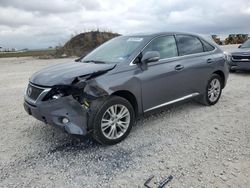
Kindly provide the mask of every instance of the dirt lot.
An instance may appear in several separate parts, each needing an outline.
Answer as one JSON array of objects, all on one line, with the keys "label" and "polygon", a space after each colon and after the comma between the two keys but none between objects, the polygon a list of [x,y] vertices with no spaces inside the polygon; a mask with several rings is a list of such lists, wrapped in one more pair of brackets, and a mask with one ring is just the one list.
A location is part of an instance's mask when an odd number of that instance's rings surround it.
[{"label": "dirt lot", "polygon": [[224,90],[220,101],[216,106],[206,107],[192,101],[146,117],[138,122],[133,128],[131,133],[126,140],[114,146],[104,147],[97,144],[88,139],[78,141],[50,126],[46,126],[42,123],[27,115],[23,109],[23,94],[30,75],[34,72],[46,66],[71,60],[72,59],[48,60],[38,60],[30,58],[12,58],[8,59],[0,59],[0,183],[0,187],[136,187],[142,187],[145,180],[151,175],[155,175],[151,185],[156,188],[156,183],[166,176],[173,175],[173,179],[167,186],[172,187],[249,187],[250,183],[250,79],[250,73],[239,73],[231,74],[227,86]]}]

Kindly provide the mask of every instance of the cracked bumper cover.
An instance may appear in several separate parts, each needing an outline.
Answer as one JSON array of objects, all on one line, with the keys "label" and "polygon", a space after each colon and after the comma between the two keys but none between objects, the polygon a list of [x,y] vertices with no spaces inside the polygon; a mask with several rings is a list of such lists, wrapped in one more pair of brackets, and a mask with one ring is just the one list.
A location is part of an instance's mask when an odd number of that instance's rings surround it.
[{"label": "cracked bumper cover", "polygon": [[[87,110],[77,101],[71,96],[66,96],[68,97],[62,97],[58,99],[47,101],[41,101],[34,105],[31,104],[25,100],[24,103],[24,107],[26,111],[29,115],[31,115],[37,119],[47,124],[54,125],[52,126],[58,127],[64,130],[70,134],[85,135],[87,134]],[[66,117],[69,121],[69,122],[64,124],[61,120]]]}]

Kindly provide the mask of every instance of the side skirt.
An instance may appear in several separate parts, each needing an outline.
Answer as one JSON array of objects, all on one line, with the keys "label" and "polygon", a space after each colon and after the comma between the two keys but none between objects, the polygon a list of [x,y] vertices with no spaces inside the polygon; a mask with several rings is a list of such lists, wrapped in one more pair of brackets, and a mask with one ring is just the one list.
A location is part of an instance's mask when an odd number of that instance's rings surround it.
[{"label": "side skirt", "polygon": [[155,109],[163,107],[168,105],[182,101],[188,99],[199,95],[199,93],[193,93],[188,95],[187,95],[183,97],[170,101],[159,105],[155,106],[144,111],[144,113]]}]

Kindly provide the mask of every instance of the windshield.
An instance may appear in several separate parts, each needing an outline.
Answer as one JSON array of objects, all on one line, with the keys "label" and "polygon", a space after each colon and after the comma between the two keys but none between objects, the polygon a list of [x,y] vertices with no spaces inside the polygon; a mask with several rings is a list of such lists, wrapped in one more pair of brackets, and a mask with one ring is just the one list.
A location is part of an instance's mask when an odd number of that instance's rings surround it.
[{"label": "windshield", "polygon": [[94,50],[86,56],[83,58],[82,62],[92,62],[96,63],[100,62],[105,63],[116,63],[125,62],[139,46],[143,42],[144,38],[142,37],[134,37],[122,36],[110,40]]},{"label": "windshield", "polygon": [[250,48],[250,40],[248,40],[242,44],[241,47],[242,48]]}]

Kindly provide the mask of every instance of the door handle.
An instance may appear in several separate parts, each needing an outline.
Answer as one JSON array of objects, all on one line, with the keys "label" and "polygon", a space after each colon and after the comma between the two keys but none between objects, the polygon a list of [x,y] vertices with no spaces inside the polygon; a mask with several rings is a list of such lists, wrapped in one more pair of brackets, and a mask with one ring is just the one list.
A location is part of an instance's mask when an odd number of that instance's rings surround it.
[{"label": "door handle", "polygon": [[176,65],[175,68],[176,71],[179,71],[185,68],[184,67],[183,65]]},{"label": "door handle", "polygon": [[209,58],[208,60],[207,58],[207,63],[213,63],[214,61],[213,60]]}]

